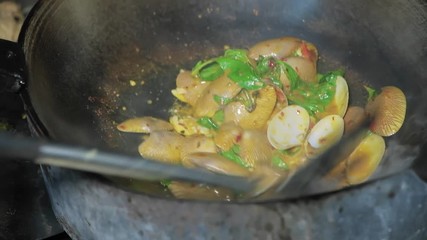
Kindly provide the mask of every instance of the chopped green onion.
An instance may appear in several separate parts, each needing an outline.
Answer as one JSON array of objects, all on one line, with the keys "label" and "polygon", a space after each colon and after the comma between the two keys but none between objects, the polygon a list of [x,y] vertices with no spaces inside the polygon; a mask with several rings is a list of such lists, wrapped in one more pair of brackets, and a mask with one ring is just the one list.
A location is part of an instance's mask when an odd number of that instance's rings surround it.
[{"label": "chopped green onion", "polygon": [[218,124],[214,122],[211,118],[207,117],[202,117],[197,120],[197,122],[198,124],[209,129],[218,130],[219,128]]}]

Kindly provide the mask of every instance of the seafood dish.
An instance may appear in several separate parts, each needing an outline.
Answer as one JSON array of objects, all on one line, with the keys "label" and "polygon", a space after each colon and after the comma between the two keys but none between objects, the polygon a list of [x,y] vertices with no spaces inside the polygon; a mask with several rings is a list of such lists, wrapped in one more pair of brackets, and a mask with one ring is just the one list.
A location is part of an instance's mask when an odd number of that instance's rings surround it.
[{"label": "seafood dish", "polygon": [[364,85],[368,97],[363,106],[349,105],[349,88],[343,70],[334,70],[324,73],[319,73],[317,66],[319,55],[315,45],[307,41],[293,37],[283,37],[260,42],[247,49],[225,49],[224,55],[197,62],[191,70],[181,70],[176,77],[176,88],[171,91],[176,100],[170,110],[170,119],[160,119],[149,116],[138,116],[120,123],[116,126],[119,131],[147,135],[137,149],[143,158],[181,165],[191,168],[199,168],[215,173],[260,179],[254,190],[245,196],[227,189],[207,185],[165,180],[161,183],[177,198],[186,198],[230,201],[238,197],[258,196],[286,178],[337,143],[342,137],[358,128],[365,120],[369,121],[369,129],[356,148],[331,171],[329,175],[338,179],[346,186],[358,184],[367,180],[377,168],[386,150],[385,138],[395,134],[404,122],[406,110],[406,99],[404,93],[396,86],[384,86],[381,90]]}]

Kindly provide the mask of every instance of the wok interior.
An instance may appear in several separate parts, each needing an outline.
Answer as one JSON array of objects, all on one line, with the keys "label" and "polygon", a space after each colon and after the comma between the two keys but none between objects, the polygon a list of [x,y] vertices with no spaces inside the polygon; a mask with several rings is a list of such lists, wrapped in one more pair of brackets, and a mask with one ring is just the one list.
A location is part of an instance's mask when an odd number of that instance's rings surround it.
[{"label": "wok interior", "polygon": [[[123,134],[116,130],[116,124],[126,119],[138,116],[168,117],[168,110],[173,102],[170,90],[174,88],[176,76],[180,69],[190,69],[199,60],[223,54],[224,46],[235,48],[247,48],[262,40],[284,36],[294,36],[314,43],[319,51],[320,59],[318,63],[320,72],[344,68],[350,91],[350,105],[363,105],[366,95],[362,85],[367,84],[377,88],[388,85],[396,85],[404,91],[408,99],[407,120],[399,133],[391,138],[393,148],[386,153],[384,163],[400,161],[399,166],[410,163],[418,154],[420,146],[424,144],[426,107],[423,108],[425,85],[421,76],[426,76],[426,70],[421,67],[426,58],[422,53],[414,52],[413,48],[424,44],[425,31],[416,24],[411,13],[394,15],[399,9],[398,1],[390,3],[387,11],[382,9],[383,1],[371,1],[369,10],[361,3],[335,0],[319,1],[289,1],[257,0],[198,1],[78,0],[52,1],[47,4],[39,4],[36,11],[27,24],[23,41],[29,73],[28,91],[35,111],[53,139],[63,142],[114,150],[136,155],[141,136],[136,134]],[[151,183],[141,187],[154,195],[166,195],[160,185]],[[121,184],[140,189],[141,185],[127,180],[120,180]],[[395,35],[394,28],[404,25],[409,30],[402,34]],[[131,80],[137,84],[132,87]]]}]

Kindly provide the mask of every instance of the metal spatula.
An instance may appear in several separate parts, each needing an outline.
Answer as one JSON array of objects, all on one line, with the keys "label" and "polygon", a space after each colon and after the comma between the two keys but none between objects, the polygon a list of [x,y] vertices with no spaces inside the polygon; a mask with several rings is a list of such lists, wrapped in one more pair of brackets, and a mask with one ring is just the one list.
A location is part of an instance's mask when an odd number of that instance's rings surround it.
[{"label": "metal spatula", "polygon": [[26,137],[21,137],[5,134],[0,134],[0,156],[31,160],[38,164],[48,165],[90,172],[107,175],[153,181],[158,181],[166,179],[180,180],[228,187],[239,192],[246,192],[253,188],[255,183],[246,178],[216,174],[209,172],[196,169],[191,169],[176,165],[166,164],[156,161],[148,160],[144,160],[139,157],[134,157],[121,154],[105,152],[94,149],[83,148],[57,144],[42,141],[39,139],[34,139]]}]

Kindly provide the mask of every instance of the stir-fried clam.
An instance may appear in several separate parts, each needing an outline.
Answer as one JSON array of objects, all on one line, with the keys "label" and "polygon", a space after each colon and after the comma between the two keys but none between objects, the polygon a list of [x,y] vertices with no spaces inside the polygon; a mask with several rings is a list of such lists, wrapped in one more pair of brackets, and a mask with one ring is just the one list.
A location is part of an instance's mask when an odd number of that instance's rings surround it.
[{"label": "stir-fried clam", "polygon": [[330,115],[325,117],[318,122],[316,124],[310,131],[307,137],[304,145],[307,156],[311,157],[319,155],[332,146],[338,142],[341,138],[343,134],[344,130],[344,122],[343,118],[338,115]]},{"label": "stir-fried clam", "polygon": [[385,150],[385,143],[384,138],[380,136],[372,133],[368,135],[350,155],[345,161],[346,163],[346,177],[348,184],[354,185],[366,181],[376,169],[380,162],[384,154]]},{"label": "stir-fried clam", "polygon": [[183,102],[187,103],[192,106],[196,105],[198,100],[204,92],[205,88],[209,86],[210,82],[202,81],[192,76],[191,72],[183,70],[178,74],[176,81],[177,88],[172,90],[172,94],[178,99]]},{"label": "stir-fried clam", "polygon": [[214,140],[212,138],[204,136],[205,135],[192,135],[188,137],[187,137],[181,146],[181,154],[180,156],[182,160],[186,159],[189,154],[200,152],[205,153],[216,153],[216,148]]},{"label": "stir-fried clam", "polygon": [[266,87],[254,93],[254,110],[248,111],[244,104],[240,102],[236,102],[228,104],[224,109],[224,116],[225,122],[234,122],[243,128],[248,129],[258,129],[264,127],[269,119],[272,112],[276,104],[276,93],[275,89],[271,86],[266,86]]},{"label": "stir-fried clam", "polygon": [[[246,50],[242,49],[229,49],[221,56],[197,63],[191,71],[181,70],[176,79],[176,88],[171,91],[178,100],[172,108],[169,122],[149,117],[131,119],[116,126],[121,131],[151,134],[140,145],[138,149],[142,157],[174,164],[181,164],[186,167],[199,168],[215,173],[259,179],[258,185],[249,193],[240,196],[249,197],[257,196],[264,193],[284,179],[338,142],[344,133],[350,133],[360,125],[367,116],[372,120],[371,129],[374,133],[369,133],[352,153],[336,167],[328,176],[349,185],[362,182],[369,178],[380,162],[386,147],[383,136],[389,136],[397,132],[403,123],[406,107],[406,100],[402,91],[395,87],[384,87],[379,94],[370,88],[370,97],[365,108],[355,106],[348,108],[349,100],[349,88],[342,71],[334,71],[319,75],[317,68],[318,51],[313,44],[294,37],[287,37],[263,41]],[[219,200],[230,200],[237,195],[229,190],[201,184],[194,184],[172,181],[167,188],[178,198],[185,198]]]},{"label": "stir-fried clam", "polygon": [[340,162],[328,175],[329,177],[334,179],[339,182],[342,186],[353,185],[361,183],[367,180],[377,168],[384,154],[386,146],[384,138],[372,132],[368,132],[367,134],[361,141],[356,148],[352,151],[350,155]]},{"label": "stir-fried clam", "polygon": [[201,96],[197,101],[194,107],[194,111],[193,115],[196,117],[205,117],[203,116],[211,117],[220,109],[220,105],[215,101],[215,96],[222,98],[232,98],[240,92],[241,88],[237,84],[230,80],[228,76],[224,74],[204,89]]},{"label": "stir-fried clam", "polygon": [[284,59],[284,62],[288,63],[298,74],[302,80],[308,82],[313,82],[311,83],[317,82],[317,76],[316,63],[306,58],[302,57],[291,57]]},{"label": "stir-fried clam", "polygon": [[173,164],[180,164],[181,160],[181,148],[184,141],[184,137],[177,133],[168,131],[157,131],[151,133],[149,137],[139,145],[138,150],[142,157],[149,159],[159,160],[160,161]]},{"label": "stir-fried clam", "polygon": [[347,83],[345,79],[341,76],[337,76],[336,80],[335,93],[333,98],[331,102],[327,105],[325,110],[322,112],[318,113],[318,117],[322,118],[323,117],[328,116],[326,115],[336,114],[342,117],[344,116],[346,112],[348,107],[349,97],[349,91]]},{"label": "stir-fried clam", "polygon": [[400,129],[403,124],[405,118],[406,110],[406,98],[403,92],[399,88],[392,86],[387,86],[382,88],[380,94],[376,96],[371,96],[365,108],[366,111],[369,117],[373,119],[370,128],[373,132],[385,137],[390,136],[394,134]]},{"label": "stir-fried clam", "polygon": [[257,59],[261,56],[271,56],[279,58],[283,58],[288,56],[292,54],[298,47],[301,43],[300,39],[292,37],[282,37],[284,38],[272,39],[263,41],[256,44],[249,49],[249,57],[253,59]]},{"label": "stir-fried clam", "polygon": [[267,134],[269,140],[273,147],[280,150],[284,150],[289,149],[293,147],[302,145],[304,141],[308,131],[310,123],[310,118],[308,112],[303,108],[299,106],[295,105],[291,105],[286,107],[279,112],[273,117],[268,125]]},{"label": "stir-fried clam", "polygon": [[243,132],[240,142],[239,141],[240,147],[240,155],[249,166],[256,168],[259,166],[267,166],[270,164],[273,153],[273,149],[268,140],[264,130],[254,130],[248,129]]},{"label": "stir-fried clam", "polygon": [[217,146],[222,150],[228,150],[231,148],[240,141],[243,133],[243,128],[242,128],[233,122],[227,122],[221,125],[221,126],[216,133],[214,137],[214,141]]},{"label": "stir-fried clam", "polygon": [[167,121],[152,117],[141,117],[139,118],[135,118],[129,119],[117,125],[117,129],[123,132],[145,133],[150,133],[155,131],[168,130],[172,130],[173,126],[168,122]]}]

